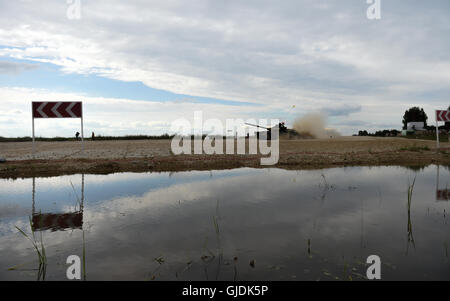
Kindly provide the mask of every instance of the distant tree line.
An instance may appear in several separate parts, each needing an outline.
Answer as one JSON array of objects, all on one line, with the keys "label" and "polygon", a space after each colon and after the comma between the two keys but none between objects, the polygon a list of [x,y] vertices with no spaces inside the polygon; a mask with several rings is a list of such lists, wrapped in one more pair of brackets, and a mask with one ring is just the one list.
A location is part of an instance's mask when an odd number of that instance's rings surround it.
[{"label": "distant tree line", "polygon": [[[100,135],[95,137],[95,140],[135,140],[151,140],[168,139],[172,139],[174,135],[165,134],[156,136],[142,135],[137,135],[115,136],[102,136]],[[75,141],[78,140],[74,137],[54,137],[50,138],[46,137],[36,137],[34,141],[45,141],[49,142],[66,141]],[[16,137],[12,138],[8,137],[0,137],[0,142],[27,142],[32,141],[32,138],[28,136],[26,137]],[[91,138],[84,138],[84,140],[91,140]]]},{"label": "distant tree line", "polygon": [[373,133],[370,133],[366,130],[361,130],[359,131],[357,136],[371,136],[384,137],[397,136],[400,132],[400,131],[393,129],[389,130],[380,130]]},{"label": "distant tree line", "polygon": [[[402,121],[403,126],[402,129],[405,130],[407,129],[407,124],[410,122],[424,122],[424,129],[427,131],[435,131],[436,127],[433,125],[429,126],[427,123],[428,117],[423,108],[415,106],[405,111]],[[359,130],[357,135],[353,136],[374,136],[383,137],[396,136],[401,132],[392,128],[391,130],[380,130],[370,134],[367,130]],[[440,125],[438,129],[443,130],[450,131],[450,122],[445,122],[445,125]],[[450,105],[447,109],[450,110]]]}]

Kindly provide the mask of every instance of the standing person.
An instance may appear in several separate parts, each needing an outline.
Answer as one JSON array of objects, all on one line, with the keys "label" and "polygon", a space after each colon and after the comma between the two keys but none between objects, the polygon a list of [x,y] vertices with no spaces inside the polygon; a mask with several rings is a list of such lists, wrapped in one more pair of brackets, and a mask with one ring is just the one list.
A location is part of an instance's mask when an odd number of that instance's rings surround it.
[{"label": "standing person", "polygon": [[76,137],[77,142],[79,139],[79,137],[80,133],[78,132],[77,131],[75,135]]},{"label": "standing person", "polygon": [[92,134],[91,140],[94,141],[95,139],[95,135],[93,131]]}]

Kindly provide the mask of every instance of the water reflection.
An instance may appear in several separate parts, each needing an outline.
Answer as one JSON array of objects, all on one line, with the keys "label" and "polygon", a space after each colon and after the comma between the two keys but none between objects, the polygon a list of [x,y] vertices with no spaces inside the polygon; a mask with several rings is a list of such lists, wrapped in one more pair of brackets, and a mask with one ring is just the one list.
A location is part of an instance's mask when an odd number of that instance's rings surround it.
[{"label": "water reflection", "polygon": [[[240,169],[220,171],[134,174],[86,175],[86,182],[79,183],[80,175],[36,179],[36,211],[60,215],[82,213],[80,226],[69,225],[37,228],[44,238],[48,261],[46,280],[65,280],[66,257],[75,254],[88,259],[83,262],[85,276],[87,266],[90,280],[317,280],[364,280],[367,256],[375,254],[382,258],[382,279],[393,280],[450,279],[447,244],[450,230],[445,217],[448,202],[435,202],[435,187],[445,187],[450,178],[448,170],[440,171],[439,186],[436,182],[436,165],[416,171],[395,167],[360,167],[302,171],[291,171],[275,169]],[[27,214],[18,209],[0,217],[0,279],[32,280],[36,276],[23,271],[8,271],[9,267],[28,262],[35,257],[29,243],[18,234],[14,227],[26,228]],[[32,179],[0,182],[0,207],[21,208],[30,202],[29,196]],[[411,205],[407,206],[408,186],[416,176]],[[75,191],[81,191],[83,203],[80,207]]]},{"label": "water reflection", "polygon": [[55,214],[49,213],[34,213],[32,217],[32,223],[33,231],[51,230],[54,231],[58,230],[75,229],[82,229],[82,225],[83,213],[81,209],[80,211],[72,213]]},{"label": "water reflection", "polygon": [[79,209],[73,212],[65,213],[46,213],[36,212],[35,205],[35,196],[36,186],[35,179],[33,176],[32,183],[32,214],[31,223],[32,231],[38,231],[49,230],[53,231],[71,229],[82,229],[83,221],[84,192],[84,173],[81,176],[81,198],[78,205]]},{"label": "water reflection", "polygon": [[440,174],[439,170],[440,166],[438,164],[437,168],[436,185],[436,200],[441,201],[448,201],[450,197],[450,192],[447,188],[447,186],[445,186],[445,189],[440,189],[439,182],[439,178]]},{"label": "water reflection", "polygon": [[408,235],[407,242],[407,246],[406,253],[408,256],[409,246],[411,245],[415,248],[415,243],[413,235],[412,225],[411,216],[411,212],[412,200],[416,178],[415,176],[413,182],[413,183],[409,185],[408,184],[407,204],[407,214],[408,218],[407,231]]}]

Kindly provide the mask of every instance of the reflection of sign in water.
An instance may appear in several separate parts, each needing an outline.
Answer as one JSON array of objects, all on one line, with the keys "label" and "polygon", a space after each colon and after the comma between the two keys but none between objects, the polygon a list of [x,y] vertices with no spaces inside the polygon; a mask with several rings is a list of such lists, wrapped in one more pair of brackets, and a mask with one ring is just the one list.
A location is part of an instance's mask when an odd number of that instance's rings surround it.
[{"label": "reflection of sign in water", "polygon": [[35,212],[35,178],[33,178],[32,203],[32,227],[33,231],[53,230],[52,231],[71,229],[82,229],[83,221],[83,214],[84,192],[84,174],[82,174],[81,198],[79,210],[74,212],[66,213],[47,213]]},{"label": "reflection of sign in water", "polygon": [[33,231],[42,230],[47,230],[49,229],[53,231],[69,229],[82,229],[83,219],[83,213],[80,209],[80,211],[73,213],[54,214],[52,213],[34,213],[32,217],[32,223]]},{"label": "reflection of sign in water", "polygon": [[450,190],[445,189],[443,190],[437,190],[436,195],[436,200],[448,200],[450,197]]},{"label": "reflection of sign in water", "polygon": [[437,165],[437,170],[436,189],[436,200],[441,201],[448,201],[450,198],[450,190],[446,189],[439,189],[439,165]]}]

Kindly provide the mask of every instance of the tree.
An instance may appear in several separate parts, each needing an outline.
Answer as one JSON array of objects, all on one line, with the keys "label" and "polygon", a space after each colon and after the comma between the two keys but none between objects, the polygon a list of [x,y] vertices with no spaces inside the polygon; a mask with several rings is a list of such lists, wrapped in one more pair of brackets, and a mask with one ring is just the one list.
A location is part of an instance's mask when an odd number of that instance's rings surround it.
[{"label": "tree", "polygon": [[369,135],[367,131],[368,130],[361,130],[358,132],[358,136],[368,136]]},{"label": "tree", "polygon": [[427,124],[427,120],[428,118],[426,114],[422,108],[417,107],[413,107],[408,110],[406,110],[404,115],[403,118],[403,129],[407,129],[407,123],[412,122],[424,122],[424,125],[426,128]]}]

